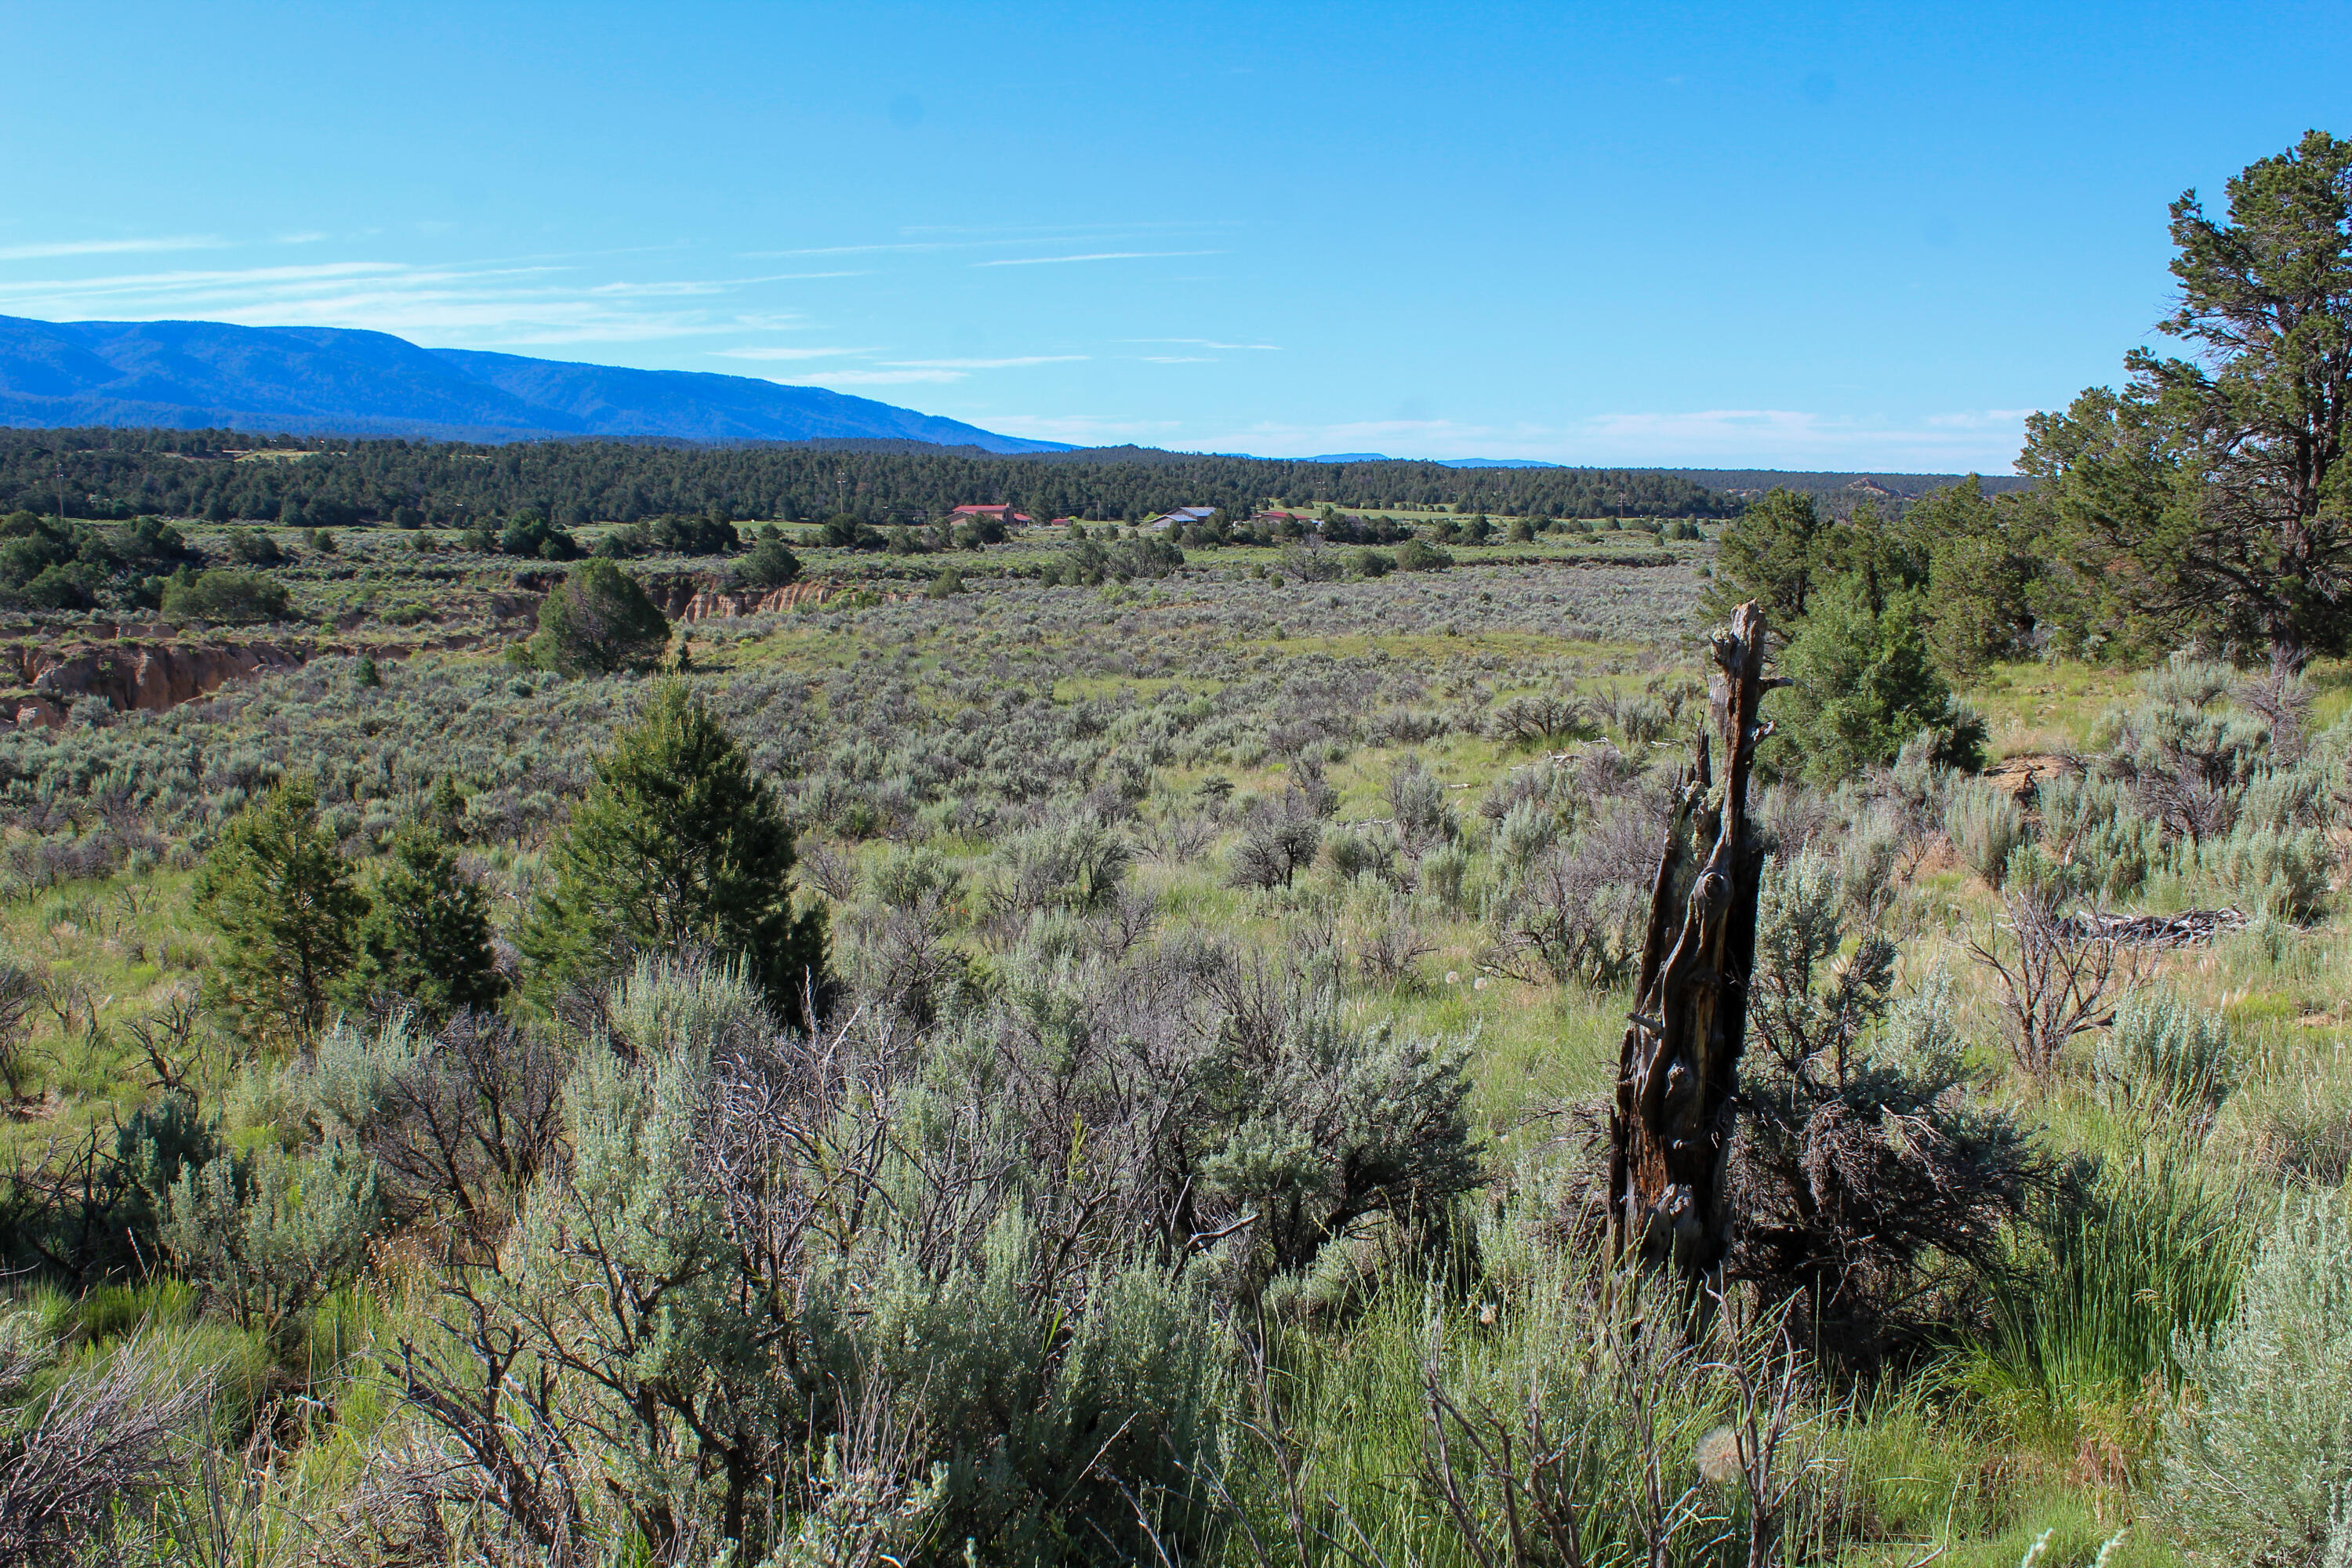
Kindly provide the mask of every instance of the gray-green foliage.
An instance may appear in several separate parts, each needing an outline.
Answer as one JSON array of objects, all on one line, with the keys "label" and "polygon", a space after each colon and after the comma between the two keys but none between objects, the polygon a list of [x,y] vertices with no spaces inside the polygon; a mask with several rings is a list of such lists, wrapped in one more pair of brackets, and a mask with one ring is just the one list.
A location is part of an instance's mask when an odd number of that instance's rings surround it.
[{"label": "gray-green foliage", "polygon": [[[982,1543],[982,1561],[1021,1565],[1097,1560],[1103,1551],[1151,1553],[1154,1532],[1166,1549],[1196,1548],[1214,1535],[1206,1502],[1187,1472],[1221,1454],[1230,1349],[1197,1279],[1140,1260],[1109,1265],[1057,1290],[1038,1289],[1055,1276],[1051,1238],[1019,1207],[1003,1212],[973,1256],[945,1268],[927,1268],[904,1243],[890,1246],[856,1295],[856,1328],[842,1327],[838,1352],[863,1377],[894,1392],[908,1428],[923,1433],[925,1452],[938,1469],[939,1532],[950,1556],[968,1539]],[[1132,1494],[1152,1522],[1139,1521],[1121,1492]]]},{"label": "gray-green foliage", "polygon": [[1378,1215],[1419,1237],[1443,1231],[1453,1197],[1478,1180],[1477,1149],[1466,1116],[1468,1045],[1347,1019],[1329,973],[1249,961],[1223,945],[1191,936],[1119,955],[1082,942],[1027,942],[1000,964],[995,994],[938,1052],[939,1094],[976,1098],[990,1110],[984,1134],[1024,1150],[1024,1169],[1062,1173],[1053,1185],[1091,1187],[1102,1233],[1088,1243],[1123,1252],[1143,1239],[1176,1257],[1200,1234],[1230,1236],[1223,1251],[1245,1278],[1305,1268],[1328,1244]]},{"label": "gray-green foliage", "polygon": [[1391,770],[1386,783],[1386,795],[1395,829],[1408,853],[1417,858],[1441,844],[1452,842],[1460,831],[1443,782],[1415,756],[1409,754]]},{"label": "gray-green foliage", "polygon": [[1071,818],[1034,828],[1009,837],[997,851],[998,868],[986,894],[992,914],[1006,933],[1016,933],[1038,912],[1058,910],[1079,914],[1097,912],[1114,902],[1134,861],[1134,848],[1123,835],[1095,820]]},{"label": "gray-green foliage", "polygon": [[1234,1030],[1231,1047],[1210,1064],[1223,1134],[1199,1164],[1202,1190],[1234,1209],[1253,1215],[1276,1269],[1299,1269],[1367,1215],[1384,1212],[1419,1226],[1443,1226],[1452,1197],[1477,1184],[1477,1150],[1465,1115],[1467,1045],[1431,1039],[1378,1026],[1369,1029],[1342,1021],[1336,994],[1301,999],[1283,1028],[1255,1041]]},{"label": "gray-green foliage", "polygon": [[397,1223],[446,1225],[479,1247],[495,1247],[539,1173],[561,1162],[560,1106],[570,1054],[549,1031],[519,1028],[509,1020],[463,1012],[431,1025],[410,1012],[389,1014],[372,1030],[341,1019],[322,1036],[308,1066],[298,1063],[286,1074],[286,1097],[327,1142],[360,1149],[374,1162],[378,1194],[388,1216]]},{"label": "gray-green foliage", "polygon": [[967,1539],[987,1562],[1047,1564],[1117,1551],[1197,1554],[1211,1526],[1191,1493],[1192,1468],[1215,1442],[1226,1349],[1193,1265],[1081,1205],[1097,1167],[1084,1138],[1056,1168],[1021,1162],[1018,1098],[961,1077],[971,1057],[945,1052],[927,1082],[889,1031],[808,1039],[780,1028],[758,988],[732,970],[644,959],[614,983],[562,1098],[567,1160],[542,1174],[493,1271],[448,1279],[478,1355],[511,1352],[528,1429],[478,1419],[462,1357],[411,1369],[413,1399],[451,1435],[563,1479],[564,1489],[504,1494],[526,1531],[593,1550],[708,1554],[722,1539],[741,1542],[746,1562],[957,1556]]},{"label": "gray-green foliage", "polygon": [[2038,788],[2042,847],[2065,871],[2066,884],[2090,897],[2123,899],[2139,890],[2149,879],[2170,868],[2173,858],[2158,825],[2140,812],[2128,789],[2113,779],[2062,774],[2043,781]]},{"label": "gray-green foliage", "polygon": [[2138,673],[2134,683],[2152,702],[2194,709],[2204,709],[2230,693],[2237,684],[2238,675],[2229,664],[2180,650],[2168,656],[2164,661]]},{"label": "gray-green foliage", "polygon": [[2325,834],[2315,827],[2284,828],[2259,823],[2250,817],[2241,820],[2225,837],[2207,840],[2197,847],[2195,863],[2200,873],[2242,902],[2283,918],[2302,919],[2316,913],[2325,902],[2336,858]]},{"label": "gray-green foliage", "polygon": [[1550,847],[1559,836],[1558,815],[1533,800],[1523,800],[1513,805],[1496,826],[1493,836],[1495,849],[1506,867],[1514,872],[1523,870],[1542,852]]},{"label": "gray-green foliage", "polygon": [[2014,798],[1993,784],[1963,780],[1953,786],[1944,814],[1944,828],[1960,859],[1994,889],[2002,885],[2012,853],[2025,843],[2025,822]]},{"label": "gray-green foliage", "polygon": [[2352,1235],[2339,1194],[2288,1199],[2241,1287],[2236,1312],[2218,1332],[2182,1343],[2179,1352],[2192,1393],[2165,1416],[2160,1485],[2148,1503],[2149,1512],[2185,1540],[2199,1561],[2261,1568],[2289,1568],[2318,1558],[2352,1475]]},{"label": "gray-green foliage", "polygon": [[964,920],[963,876],[947,858],[929,848],[890,847],[868,862],[856,899],[835,911],[832,961],[859,997],[872,1005],[892,1008],[919,1026],[930,1023],[942,999],[959,992],[967,975],[967,960],[952,941]]},{"label": "gray-green foliage", "polygon": [[1422,857],[1417,868],[1422,885],[1446,908],[1458,910],[1465,907],[1466,880],[1470,866],[1470,855],[1466,848],[1458,844],[1447,843],[1433,847]]},{"label": "gray-green foliage", "polygon": [[1864,811],[1850,826],[1836,851],[1841,898],[1852,908],[1874,914],[1884,910],[1899,889],[1898,870],[1907,847],[1906,830],[1895,811],[1883,805]]},{"label": "gray-green foliage", "polygon": [[2092,1054],[2092,1068],[2099,1091],[2112,1110],[2143,1113],[2210,1116],[2236,1084],[2238,1070],[2226,1024],[2220,1016],[2197,1010],[2170,987],[2158,986],[2134,991],[2117,1006],[2112,1026]]},{"label": "gray-green foliage", "polygon": [[247,1158],[226,1153],[201,1165],[187,1165],[165,1194],[159,1232],[160,1246],[176,1270],[201,1288],[238,1322],[276,1332],[298,1324],[305,1312],[359,1273],[380,1215],[372,1163],[354,1152],[332,1149],[299,1156],[265,1151]]}]

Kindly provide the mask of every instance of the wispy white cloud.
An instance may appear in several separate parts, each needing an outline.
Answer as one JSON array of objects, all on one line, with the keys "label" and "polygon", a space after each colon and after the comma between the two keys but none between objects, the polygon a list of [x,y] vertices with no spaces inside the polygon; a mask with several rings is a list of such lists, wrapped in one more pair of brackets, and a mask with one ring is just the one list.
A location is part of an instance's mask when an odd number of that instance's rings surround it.
[{"label": "wispy white cloud", "polygon": [[1381,450],[1402,458],[1454,458],[1471,457],[1532,459],[1575,465],[2011,472],[2021,411],[1987,410],[1933,415],[1898,422],[1780,410],[1705,410],[1664,413],[1612,413],[1559,424],[1405,417],[1328,423],[1260,421],[1232,425],[1093,416],[1006,416],[989,419],[990,426],[1013,435],[1091,444],[1132,439],[1182,449],[1296,457],[1332,451]]},{"label": "wispy white cloud", "polygon": [[971,263],[974,268],[985,268],[1093,262],[1113,260],[1188,257],[1223,254],[1220,250],[1141,251],[1098,252],[1059,256],[992,259]]},{"label": "wispy white cloud", "polygon": [[751,285],[776,282],[775,279],[585,282],[565,264],[422,266],[380,261],[341,261],[236,268],[184,269],[0,281],[0,311],[58,320],[102,317],[120,320],[205,319],[257,326],[300,324],[378,330],[441,345],[525,347],[565,343],[632,342],[723,333],[737,336],[799,325],[788,312],[742,310],[730,296]]},{"label": "wispy white cloud", "polygon": [[79,256],[159,252],[226,247],[230,242],[217,236],[182,236],[137,238],[71,240],[37,243],[0,247],[0,261],[42,259]]},{"label": "wispy white cloud", "polygon": [[1138,345],[1160,344],[1200,347],[1225,351],[1279,352],[1279,345],[1259,342],[1232,342],[1194,338],[1145,338],[1113,340],[1121,343]]},{"label": "wispy white cloud", "polygon": [[1795,410],[1719,409],[1666,413],[1634,412],[1602,414],[1565,435],[1580,449],[1595,454],[1585,461],[1671,463],[1679,466],[1883,468],[1900,465],[1933,471],[2008,472],[2021,443],[2025,410],[1979,410],[1931,414],[1908,422]]},{"label": "wispy white cloud", "polygon": [[1958,429],[2014,428],[2021,432],[2023,421],[2037,410],[2026,409],[1987,409],[1929,416],[1926,421],[1928,426]]},{"label": "wispy white cloud", "polygon": [[763,346],[715,350],[709,352],[719,357],[765,361],[791,361],[875,353],[883,351],[869,347],[780,347]]},{"label": "wispy white cloud", "polygon": [[1069,235],[1033,236],[983,239],[898,241],[737,253],[744,259],[761,259],[879,253],[918,253],[1024,245],[1085,242],[1080,237]]},{"label": "wispy white cloud", "polygon": [[986,358],[896,361],[887,363],[899,367],[951,370],[994,369],[1083,361],[1091,357],[1084,354],[1054,354]]},{"label": "wispy white cloud", "polygon": [[740,288],[780,282],[864,276],[870,275],[861,271],[830,271],[711,279],[687,279],[637,282],[620,281],[593,286],[585,291],[598,297],[673,298],[721,295]]},{"label": "wispy white cloud", "polygon": [[806,378],[808,384],[823,385],[879,385],[952,383],[966,379],[966,372],[941,369],[817,371]]}]

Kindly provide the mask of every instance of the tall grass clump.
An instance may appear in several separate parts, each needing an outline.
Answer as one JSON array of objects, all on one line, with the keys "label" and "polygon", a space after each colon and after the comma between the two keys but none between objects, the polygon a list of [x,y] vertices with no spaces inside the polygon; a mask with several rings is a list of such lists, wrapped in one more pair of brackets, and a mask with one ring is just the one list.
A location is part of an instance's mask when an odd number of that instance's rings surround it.
[{"label": "tall grass clump", "polygon": [[2175,1349],[2182,1335],[2203,1336],[2229,1319],[2252,1240],[2241,1188],[2202,1173],[2179,1157],[2158,1154],[2109,1167],[2084,1200],[2044,1225],[2044,1254],[2013,1275],[1996,1294],[1988,1369],[1993,1384],[2055,1413],[2085,1401],[2130,1402],[2154,1379],[2169,1384],[2180,1376]]},{"label": "tall grass clump", "polygon": [[1229,1487],[1240,1560],[1258,1564],[1499,1565],[1560,1562],[1716,1563],[1774,1561],[1784,1545],[1797,1556],[1828,1544],[1837,1518],[1838,1473],[1824,1438],[1837,1411],[1801,1372],[1778,1314],[1748,1321],[1734,1311],[1691,1338],[1685,1307],[1671,1290],[1621,1279],[1611,1287],[1591,1258],[1548,1253],[1491,1272],[1466,1296],[1393,1275],[1345,1336],[1275,1330],[1247,1372],[1249,1488]]}]

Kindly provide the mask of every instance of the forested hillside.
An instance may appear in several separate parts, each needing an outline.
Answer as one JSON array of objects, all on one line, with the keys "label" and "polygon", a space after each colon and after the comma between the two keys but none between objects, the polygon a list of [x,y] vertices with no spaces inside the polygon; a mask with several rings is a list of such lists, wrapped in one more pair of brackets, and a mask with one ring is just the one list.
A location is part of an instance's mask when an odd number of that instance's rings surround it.
[{"label": "forested hillside", "polygon": [[140,514],[338,525],[391,519],[406,508],[426,522],[469,521],[530,506],[562,524],[635,521],[661,514],[720,510],[742,520],[819,518],[846,510],[882,519],[936,515],[961,504],[1012,502],[1035,515],[1131,521],[1183,505],[1222,507],[1244,515],[1267,501],[1389,508],[1464,507],[1515,516],[1706,518],[1735,514],[1739,503],[1694,482],[1654,471],[1591,469],[1455,469],[1433,463],[1323,464],[1118,449],[1013,458],[949,454],[945,449],[837,450],[793,446],[691,447],[596,441],[482,445],[103,428],[0,433],[0,510],[56,510],[61,485],[67,516],[126,519]]},{"label": "forested hillside", "polygon": [[[1748,469],[1680,468],[1666,471],[1707,488],[1738,494],[1780,489],[1821,497],[1852,493],[1858,498],[1899,500],[1916,499],[1961,482],[1967,476],[1958,474]],[[1979,487],[1987,493],[2002,493],[2029,488],[2035,482],[2031,477],[1991,475],[1979,477]]]}]

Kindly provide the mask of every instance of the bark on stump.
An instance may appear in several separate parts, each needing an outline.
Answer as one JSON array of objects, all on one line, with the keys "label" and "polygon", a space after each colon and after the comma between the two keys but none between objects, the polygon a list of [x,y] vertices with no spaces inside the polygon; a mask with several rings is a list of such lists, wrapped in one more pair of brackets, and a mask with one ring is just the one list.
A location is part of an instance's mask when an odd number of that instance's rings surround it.
[{"label": "bark on stump", "polygon": [[[1731,1221],[1726,1181],[1756,929],[1762,855],[1750,832],[1748,811],[1749,776],[1756,746],[1770,729],[1758,718],[1761,695],[1779,683],[1762,674],[1766,626],[1761,610],[1752,602],[1739,605],[1712,640],[1709,729],[1700,736],[1695,768],[1682,778],[1664,837],[1651,898],[1633,1012],[1624,1037],[1611,1132],[1611,1243],[1615,1259],[1673,1269],[1695,1285],[1718,1268],[1731,1243]],[[1724,759],[1719,785],[1710,769],[1711,751]]]}]

